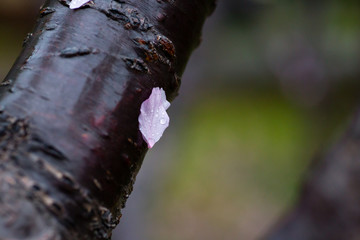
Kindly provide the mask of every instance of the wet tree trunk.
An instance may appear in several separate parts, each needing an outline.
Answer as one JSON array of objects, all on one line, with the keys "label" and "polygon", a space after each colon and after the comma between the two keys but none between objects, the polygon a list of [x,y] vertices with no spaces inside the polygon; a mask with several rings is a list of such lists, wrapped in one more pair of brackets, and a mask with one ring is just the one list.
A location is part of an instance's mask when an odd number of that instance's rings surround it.
[{"label": "wet tree trunk", "polygon": [[215,5],[213,0],[96,0],[77,10],[68,9],[69,0],[48,0],[40,12],[40,17],[32,34],[29,34],[22,53],[2,84],[0,104],[0,239],[109,239],[121,216],[120,210],[131,192],[134,181],[148,147],[139,131],[138,120],[141,103],[148,98],[153,87],[163,87],[170,102],[177,94],[180,83],[180,78],[191,51],[199,44],[201,28],[205,19],[212,11]]},{"label": "wet tree trunk", "polygon": [[294,208],[278,225],[269,236],[263,239],[270,240],[360,240],[360,114],[358,113],[345,135],[325,154],[314,161],[313,165],[306,176],[306,180],[300,195],[300,199]]}]

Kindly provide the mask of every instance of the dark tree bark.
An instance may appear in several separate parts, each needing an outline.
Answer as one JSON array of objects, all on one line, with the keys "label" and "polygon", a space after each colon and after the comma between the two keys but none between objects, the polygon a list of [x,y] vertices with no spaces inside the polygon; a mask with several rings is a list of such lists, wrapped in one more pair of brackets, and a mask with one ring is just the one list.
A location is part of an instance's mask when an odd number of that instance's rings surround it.
[{"label": "dark tree bark", "polygon": [[270,240],[355,240],[360,239],[360,127],[360,116],[359,113],[351,124],[345,135],[333,146],[331,150],[315,161],[308,173],[300,195],[300,199],[294,208],[265,239]]},{"label": "dark tree bark", "polygon": [[1,86],[0,141],[0,239],[109,239],[121,216],[120,210],[131,191],[137,173],[147,150],[147,146],[139,130],[138,119],[141,103],[149,97],[152,87],[162,87],[170,102],[177,94],[180,83],[180,77],[191,52],[199,43],[202,24],[215,6],[214,0],[96,0],[77,10],[69,10],[69,0],[48,0],[43,8],[33,33],[28,35],[23,51]]}]

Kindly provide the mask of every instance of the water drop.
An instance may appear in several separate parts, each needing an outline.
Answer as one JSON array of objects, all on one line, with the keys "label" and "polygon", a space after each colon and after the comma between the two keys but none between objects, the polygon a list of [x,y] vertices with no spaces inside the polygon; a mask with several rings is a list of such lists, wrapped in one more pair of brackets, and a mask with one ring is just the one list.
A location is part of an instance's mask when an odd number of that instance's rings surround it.
[{"label": "water drop", "polygon": [[161,118],[160,120],[160,124],[164,125],[165,123],[166,125],[166,119],[165,118]]}]

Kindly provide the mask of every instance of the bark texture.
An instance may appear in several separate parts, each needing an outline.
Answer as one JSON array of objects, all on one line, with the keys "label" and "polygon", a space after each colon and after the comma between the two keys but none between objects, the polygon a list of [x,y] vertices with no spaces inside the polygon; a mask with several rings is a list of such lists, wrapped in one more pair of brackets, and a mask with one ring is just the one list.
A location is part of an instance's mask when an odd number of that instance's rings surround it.
[{"label": "bark texture", "polygon": [[180,77],[191,52],[199,43],[202,24],[215,6],[214,0],[95,0],[77,10],[69,10],[69,0],[48,0],[41,10],[39,19],[34,30],[26,39],[23,51],[1,86],[0,103],[0,239],[39,239],[44,240],[73,239],[109,239],[121,216],[121,209],[130,193],[137,173],[147,150],[147,146],[138,128],[138,118],[141,104],[150,94],[153,87],[164,88],[169,102],[175,98],[180,85]]},{"label": "bark texture", "polygon": [[298,202],[294,208],[265,239],[270,240],[356,240],[360,239],[360,127],[360,114],[356,118],[351,124],[346,134],[325,154],[315,161],[308,173]]}]

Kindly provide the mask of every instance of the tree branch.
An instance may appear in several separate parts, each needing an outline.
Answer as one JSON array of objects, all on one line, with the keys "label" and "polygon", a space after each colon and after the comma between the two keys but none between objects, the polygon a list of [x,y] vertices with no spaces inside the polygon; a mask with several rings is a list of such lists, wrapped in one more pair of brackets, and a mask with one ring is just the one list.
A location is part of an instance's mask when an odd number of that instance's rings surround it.
[{"label": "tree branch", "polygon": [[151,0],[147,1],[131,0],[96,0],[77,10],[69,10],[69,0],[48,0],[40,12],[40,17],[32,34],[28,36],[23,51],[2,85],[1,91],[0,138],[0,239],[109,239],[112,230],[120,220],[120,211],[132,189],[135,178],[147,150],[147,146],[139,130],[138,119],[141,103],[148,98],[154,86],[163,88],[170,102],[177,94],[180,83],[180,77],[191,52],[199,43],[202,24],[215,5],[213,0]]}]

